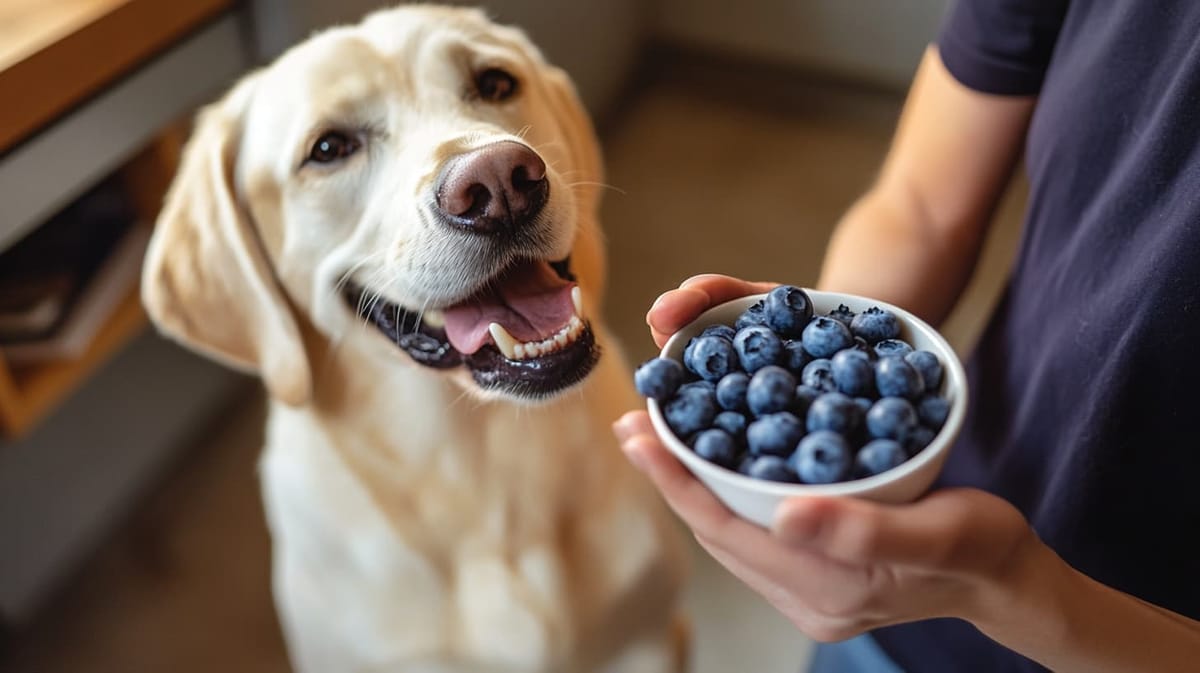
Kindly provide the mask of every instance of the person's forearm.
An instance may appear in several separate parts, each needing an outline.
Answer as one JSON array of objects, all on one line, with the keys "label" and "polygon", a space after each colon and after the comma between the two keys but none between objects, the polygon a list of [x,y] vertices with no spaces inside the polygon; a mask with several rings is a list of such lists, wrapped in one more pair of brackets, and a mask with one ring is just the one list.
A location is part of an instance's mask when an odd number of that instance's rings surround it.
[{"label": "person's forearm", "polygon": [[957,82],[942,63],[936,49],[930,48],[920,64],[877,184],[842,218],[829,245],[818,288],[880,298],[911,310],[936,326],[947,316],[970,277],[993,212],[1012,174],[1035,102],[1033,98],[993,96],[972,91]]},{"label": "person's forearm", "polygon": [[987,636],[1058,673],[1124,673],[1130,671],[1153,673],[1183,673],[1200,668],[1200,622],[1155,606],[1094,581],[1066,564],[1053,551],[1040,544],[1011,576],[984,589],[971,613],[963,615]]},{"label": "person's forearm", "polygon": [[818,283],[818,289],[863,295],[889,302],[911,311],[936,326],[948,315],[969,280],[980,250],[983,233],[983,227],[963,227],[958,238],[940,233],[934,235],[915,196],[886,193],[878,189],[867,194],[849,210],[837,227],[830,242]]}]

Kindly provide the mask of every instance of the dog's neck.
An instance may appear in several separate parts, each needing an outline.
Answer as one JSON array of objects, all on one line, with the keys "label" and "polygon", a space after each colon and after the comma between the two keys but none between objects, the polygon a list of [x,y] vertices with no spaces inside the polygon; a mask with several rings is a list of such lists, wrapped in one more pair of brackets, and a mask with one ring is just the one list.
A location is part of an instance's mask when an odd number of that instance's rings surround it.
[{"label": "dog's neck", "polygon": [[[450,376],[466,376],[432,370],[408,361],[403,353],[382,351],[368,332],[360,340],[331,344],[311,331],[309,335],[314,387],[312,402],[304,408],[276,407],[272,414],[288,415],[290,426],[303,425],[324,436],[325,442],[386,511],[422,512],[422,529],[478,530],[467,522],[481,516],[497,516],[492,532],[497,536],[537,536],[545,531],[513,531],[512,526],[554,527],[562,522],[545,521],[547,511],[566,516],[591,498],[620,489],[633,475],[611,436],[610,422],[638,403],[619,350],[610,346],[587,381],[555,399],[535,407],[508,401],[480,401]],[[427,503],[453,503],[453,509],[428,511]],[[539,493],[538,500],[526,497],[531,487]],[[439,496],[422,502],[422,493],[435,493]],[[602,330],[597,339],[609,340]]]}]

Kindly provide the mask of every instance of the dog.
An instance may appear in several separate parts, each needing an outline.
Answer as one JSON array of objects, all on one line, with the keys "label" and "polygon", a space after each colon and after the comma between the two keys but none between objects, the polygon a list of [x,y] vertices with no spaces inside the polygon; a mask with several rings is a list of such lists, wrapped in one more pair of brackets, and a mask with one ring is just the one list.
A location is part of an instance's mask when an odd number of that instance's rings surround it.
[{"label": "dog", "polygon": [[272,545],[273,594],[293,666],[302,673],[677,672],[686,666],[686,628],[679,601],[687,560],[675,523],[649,485],[623,460],[609,424],[638,403],[627,362],[600,317],[606,265],[597,214],[603,169],[594,130],[566,73],[547,62],[520,30],[495,24],[477,9],[406,5],[368,15],[360,24],[326,29],[238,81],[224,97],[199,112],[147,252],[141,289],[146,310],[161,333],[211,358],[261,377],[271,402],[259,475]]}]

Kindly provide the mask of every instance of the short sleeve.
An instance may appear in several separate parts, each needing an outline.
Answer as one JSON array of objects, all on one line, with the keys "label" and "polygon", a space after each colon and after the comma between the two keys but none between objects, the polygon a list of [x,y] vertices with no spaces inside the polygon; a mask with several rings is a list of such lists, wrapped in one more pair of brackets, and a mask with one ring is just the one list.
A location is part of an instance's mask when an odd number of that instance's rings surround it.
[{"label": "short sleeve", "polygon": [[1067,0],[956,0],[944,19],[938,35],[937,44],[942,61],[957,80],[969,88],[985,93],[1001,95],[1032,95],[1038,93],[1047,70],[1066,14]]}]

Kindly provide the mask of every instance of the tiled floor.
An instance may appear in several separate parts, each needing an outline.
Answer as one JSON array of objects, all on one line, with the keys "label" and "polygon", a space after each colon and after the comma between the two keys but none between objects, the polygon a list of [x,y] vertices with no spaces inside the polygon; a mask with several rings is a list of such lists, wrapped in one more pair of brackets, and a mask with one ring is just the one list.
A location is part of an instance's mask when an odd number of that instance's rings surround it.
[{"label": "tiled floor", "polygon": [[[610,189],[604,211],[611,249],[609,320],[635,359],[653,351],[641,317],[656,294],[694,273],[710,271],[803,284],[814,282],[826,238],[838,216],[871,180],[884,151],[899,104],[898,97],[802,86],[791,79],[692,67],[668,70],[632,100],[606,134]],[[248,393],[153,494],[33,628],[10,639],[8,652],[0,655],[0,670],[16,673],[269,672],[288,670],[268,594],[268,545],[256,488],[254,462],[261,436],[262,402]],[[809,645],[779,616],[699,551],[696,572],[686,600],[695,620],[696,673],[743,671],[790,673],[801,669]],[[969,344],[990,306],[1014,243],[1021,193],[1006,202],[976,283],[945,330],[957,346]]]}]

